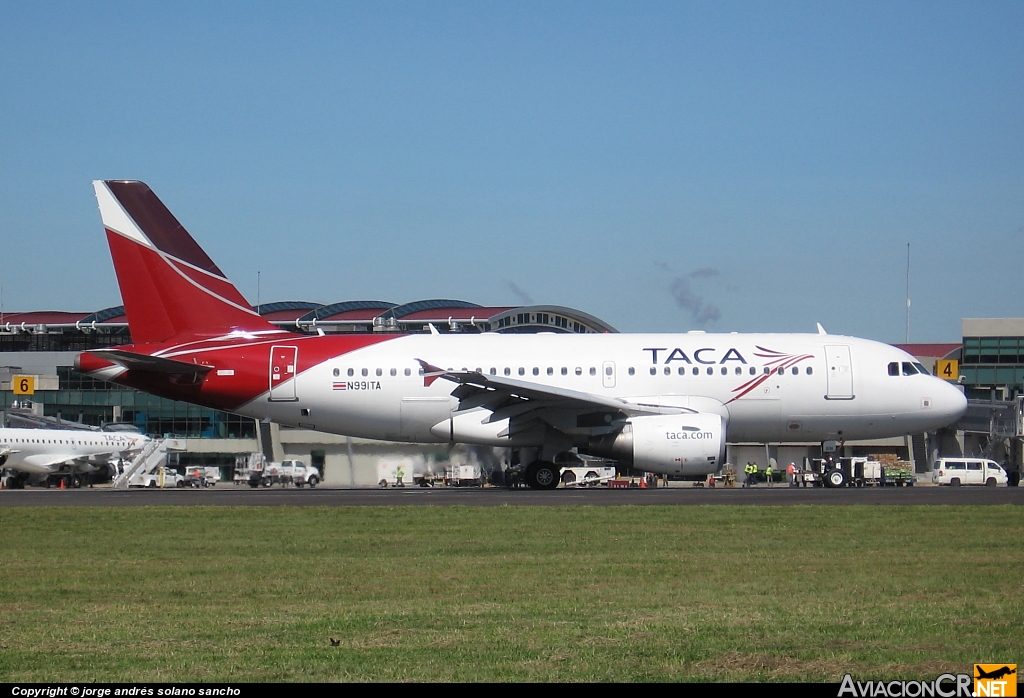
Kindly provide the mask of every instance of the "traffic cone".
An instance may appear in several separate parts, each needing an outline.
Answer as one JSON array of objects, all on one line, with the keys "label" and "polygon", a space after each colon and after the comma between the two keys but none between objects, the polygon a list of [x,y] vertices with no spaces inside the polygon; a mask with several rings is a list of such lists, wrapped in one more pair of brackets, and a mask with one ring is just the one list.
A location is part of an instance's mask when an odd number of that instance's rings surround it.
[{"label": "traffic cone", "polygon": [[66,489],[65,483],[65,479],[64,478],[60,478],[59,490],[60,489]]}]

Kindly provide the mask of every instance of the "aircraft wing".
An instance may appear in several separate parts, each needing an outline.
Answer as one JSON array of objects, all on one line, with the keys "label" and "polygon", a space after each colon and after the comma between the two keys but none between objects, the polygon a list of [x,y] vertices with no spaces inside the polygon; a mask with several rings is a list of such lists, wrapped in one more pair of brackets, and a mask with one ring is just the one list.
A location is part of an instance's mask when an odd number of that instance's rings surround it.
[{"label": "aircraft wing", "polygon": [[[494,412],[488,421],[492,422],[511,417],[525,417],[530,414],[551,423],[551,419],[544,419],[544,412],[557,411],[563,413],[560,422],[564,422],[565,413],[576,415],[575,421],[580,427],[578,416],[590,413],[601,415],[615,414],[622,417],[663,414],[695,413],[687,408],[644,404],[562,388],[548,386],[501,376],[490,375],[475,371],[447,371],[418,359],[424,370],[424,380],[427,385],[439,378],[460,384],[451,394],[459,400],[459,411],[481,407]],[[607,420],[597,422],[592,426],[606,426]]]},{"label": "aircraft wing", "polygon": [[130,370],[134,370],[172,375],[204,374],[212,370],[214,366],[185,362],[115,349],[97,349],[88,351],[88,353],[112,362]]},{"label": "aircraft wing", "polygon": [[114,453],[98,454],[91,454],[88,456],[78,456],[70,454],[50,453],[52,454],[39,454],[28,456],[20,461],[21,464],[37,468],[44,468],[68,464],[83,464],[91,462],[97,463],[102,462],[111,457]]}]

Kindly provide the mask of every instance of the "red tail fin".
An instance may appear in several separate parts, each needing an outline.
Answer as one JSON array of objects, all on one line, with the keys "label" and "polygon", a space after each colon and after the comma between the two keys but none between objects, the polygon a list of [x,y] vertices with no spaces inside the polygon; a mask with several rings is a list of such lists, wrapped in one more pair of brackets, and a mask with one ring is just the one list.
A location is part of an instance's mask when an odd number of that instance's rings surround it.
[{"label": "red tail fin", "polygon": [[252,332],[278,329],[254,312],[242,296],[145,183],[134,181],[95,181],[94,186],[132,336],[133,343],[151,343],[193,337],[215,336],[237,330]]}]

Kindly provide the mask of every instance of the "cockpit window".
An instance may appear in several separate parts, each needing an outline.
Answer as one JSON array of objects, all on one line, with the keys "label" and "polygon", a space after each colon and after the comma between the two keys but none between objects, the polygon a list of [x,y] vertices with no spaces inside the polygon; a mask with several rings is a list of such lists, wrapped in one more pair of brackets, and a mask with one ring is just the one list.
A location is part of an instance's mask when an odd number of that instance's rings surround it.
[{"label": "cockpit window", "polygon": [[890,362],[888,365],[888,376],[899,376],[899,362]]},{"label": "cockpit window", "polygon": [[909,362],[902,362],[902,372],[904,376],[908,376],[917,374],[917,371],[913,364]]},{"label": "cockpit window", "polygon": [[924,375],[930,375],[929,371],[921,364],[915,362],[914,365],[917,368],[918,372]]}]

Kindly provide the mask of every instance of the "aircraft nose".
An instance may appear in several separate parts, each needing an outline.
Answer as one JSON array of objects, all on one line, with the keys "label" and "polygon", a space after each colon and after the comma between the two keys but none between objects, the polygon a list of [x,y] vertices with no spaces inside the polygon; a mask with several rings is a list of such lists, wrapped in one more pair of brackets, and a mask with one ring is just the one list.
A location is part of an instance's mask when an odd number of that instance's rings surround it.
[{"label": "aircraft nose", "polygon": [[958,387],[937,378],[942,384],[935,399],[934,411],[945,420],[944,426],[954,423],[964,415],[967,409],[968,403],[964,394]]}]

